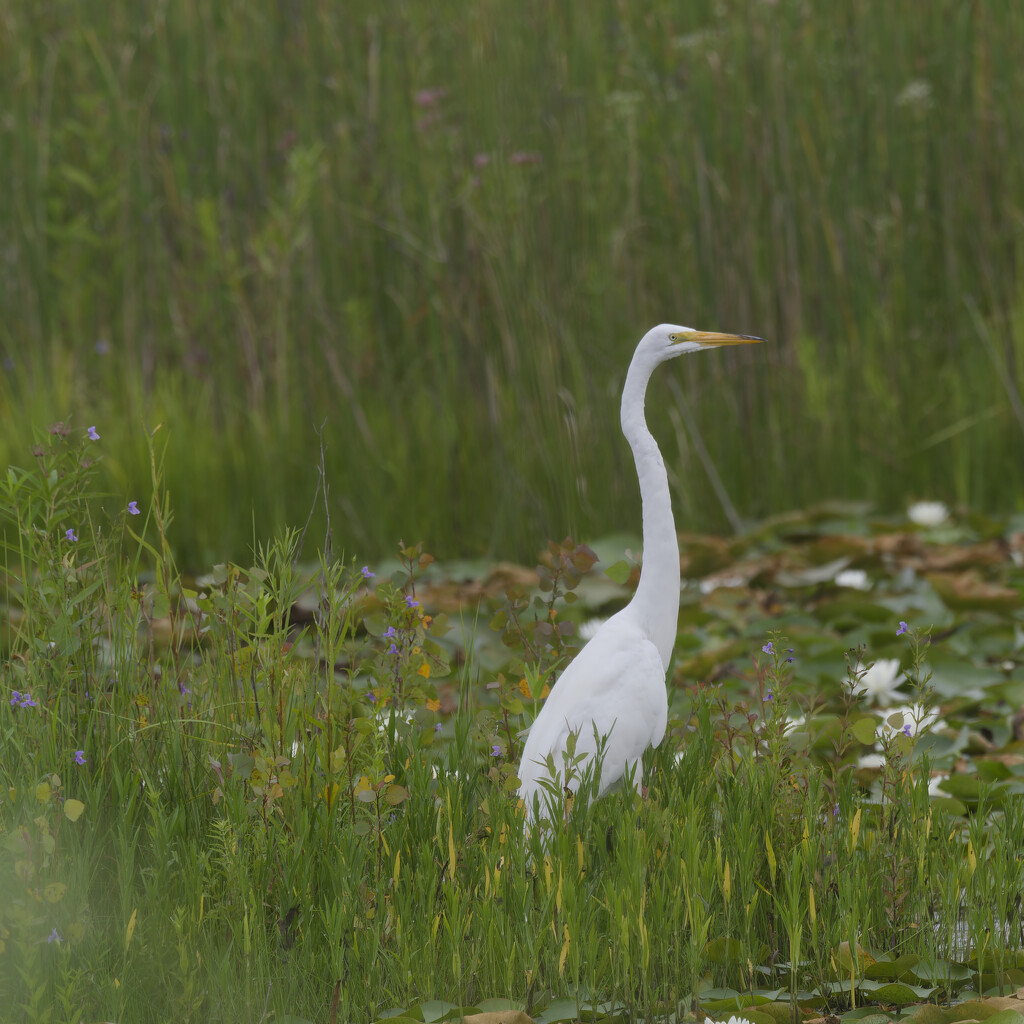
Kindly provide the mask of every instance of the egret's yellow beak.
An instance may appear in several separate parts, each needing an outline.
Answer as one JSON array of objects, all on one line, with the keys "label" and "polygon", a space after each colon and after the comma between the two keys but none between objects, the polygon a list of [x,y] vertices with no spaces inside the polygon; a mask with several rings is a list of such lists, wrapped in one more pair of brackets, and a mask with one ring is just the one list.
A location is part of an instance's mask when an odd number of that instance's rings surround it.
[{"label": "egret's yellow beak", "polygon": [[692,331],[680,336],[679,340],[692,341],[704,345],[713,346],[736,345],[763,342],[763,338],[752,336],[712,332]]}]

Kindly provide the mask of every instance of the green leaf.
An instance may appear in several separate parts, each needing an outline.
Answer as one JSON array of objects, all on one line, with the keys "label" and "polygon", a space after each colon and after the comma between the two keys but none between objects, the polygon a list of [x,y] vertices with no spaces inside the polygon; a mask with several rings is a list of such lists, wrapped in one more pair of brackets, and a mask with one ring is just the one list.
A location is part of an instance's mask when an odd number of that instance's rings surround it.
[{"label": "green leaf", "polygon": [[878,725],[878,719],[874,716],[864,716],[857,719],[853,722],[852,729],[854,735],[858,742],[866,745],[870,745],[874,743]]},{"label": "green leaf", "polygon": [[619,560],[604,569],[605,575],[614,582],[621,585],[627,582],[631,573],[631,566],[624,560]]}]

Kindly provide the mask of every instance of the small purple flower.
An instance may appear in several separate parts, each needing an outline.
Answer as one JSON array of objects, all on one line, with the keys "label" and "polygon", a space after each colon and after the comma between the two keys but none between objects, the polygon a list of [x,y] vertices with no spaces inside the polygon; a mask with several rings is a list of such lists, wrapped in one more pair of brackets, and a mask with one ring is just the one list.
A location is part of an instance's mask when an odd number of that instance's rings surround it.
[{"label": "small purple flower", "polygon": [[20,700],[21,696],[21,692],[13,689],[10,701],[11,706],[17,706]]},{"label": "small purple flower", "polygon": [[367,698],[370,703],[376,703],[376,695],[372,692],[367,692]]},{"label": "small purple flower", "polygon": [[788,657],[786,660],[787,663],[793,663],[795,659],[792,657]]},{"label": "small purple flower", "polygon": [[55,926],[47,939],[47,944],[55,942],[60,943],[62,940],[58,932]]},{"label": "small purple flower", "polygon": [[141,513],[138,507],[137,500],[133,500],[128,503],[127,510],[129,514],[134,515],[140,515]]},{"label": "small purple flower", "polygon": [[382,638],[387,639],[391,639],[397,635],[396,627],[390,626],[382,633]]},{"label": "small purple flower", "polygon": [[96,441],[100,439],[100,436],[97,431],[95,426],[89,426],[87,429],[87,434],[90,440]]},{"label": "small purple flower", "polygon": [[905,736],[910,737],[911,735],[911,727],[909,723],[903,726],[902,731]]},{"label": "small purple flower", "polygon": [[86,760],[83,750],[76,750],[74,754],[74,761],[77,765],[81,766],[86,764]]},{"label": "small purple flower", "polygon": [[903,635],[908,632],[909,628],[907,622],[900,620],[898,629],[896,635],[899,636]]},{"label": "small purple flower", "polygon": [[502,752],[499,745],[496,744],[491,747],[491,756],[496,758],[502,756]]},{"label": "small purple flower", "polygon": [[10,701],[11,706],[15,706],[24,708],[31,707],[38,707],[37,703],[28,692],[20,692],[14,689]]},{"label": "small purple flower", "polygon": [[389,647],[386,653],[389,655],[397,655],[398,651],[397,647],[393,642]]},{"label": "small purple flower", "polygon": [[414,599],[411,595],[405,595],[404,599],[407,609],[415,608],[420,606],[419,602]]},{"label": "small purple flower", "polygon": [[100,338],[95,342],[94,351],[99,355],[107,355],[110,351],[110,343],[104,338]]},{"label": "small purple flower", "polygon": [[440,732],[442,729],[442,723],[439,722],[435,724],[434,729],[435,732]]},{"label": "small purple flower", "polygon": [[773,700],[773,692],[770,690],[768,690],[766,696],[762,698],[762,702],[768,702]]},{"label": "small purple flower", "polygon": [[365,579],[370,579],[375,578],[375,574],[371,571],[368,566],[364,565],[360,571],[360,575]]},{"label": "small purple flower", "polygon": [[762,652],[768,655],[774,655],[775,653],[772,640],[762,646]]},{"label": "small purple flower", "polygon": [[833,817],[837,817],[840,812],[840,806],[837,801],[834,805],[832,813],[833,813]]},{"label": "small purple flower", "polygon": [[77,542],[79,538],[72,527],[66,530],[65,535],[66,539],[71,542]]}]

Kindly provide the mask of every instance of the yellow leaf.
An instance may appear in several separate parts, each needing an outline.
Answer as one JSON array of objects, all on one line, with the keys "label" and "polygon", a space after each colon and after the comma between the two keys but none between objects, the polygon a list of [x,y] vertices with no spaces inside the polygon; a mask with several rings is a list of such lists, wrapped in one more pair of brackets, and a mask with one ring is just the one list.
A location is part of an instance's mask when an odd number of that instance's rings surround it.
[{"label": "yellow leaf", "polygon": [[48,782],[41,782],[35,788],[35,795],[37,800],[41,803],[45,803],[49,800],[51,793],[51,788]]},{"label": "yellow leaf", "polygon": [[730,866],[727,859],[724,867],[722,888],[723,890],[723,899],[725,904],[728,905],[731,892]]},{"label": "yellow leaf", "polygon": [[43,895],[46,901],[50,903],[58,903],[64,896],[67,888],[66,884],[58,882],[52,882],[45,886],[43,890]]},{"label": "yellow leaf", "polygon": [[973,876],[975,872],[977,864],[977,859],[973,847],[972,842],[968,839],[967,855],[969,870],[969,876]]},{"label": "yellow leaf", "polygon": [[454,883],[455,879],[456,865],[456,853],[453,829],[450,821],[449,828],[448,846],[449,848],[449,873],[450,881]]},{"label": "yellow leaf", "polygon": [[441,707],[441,703],[439,699],[427,699],[426,704],[427,711],[438,712]]},{"label": "yellow leaf", "polygon": [[771,880],[774,888],[777,865],[777,859],[768,833],[766,831],[765,838],[765,844],[767,857]]},{"label": "yellow leaf", "polygon": [[125,952],[127,953],[129,947],[135,930],[137,917],[137,907],[132,913],[126,929],[125,938]]},{"label": "yellow leaf", "polygon": [[850,825],[850,833],[851,839],[850,846],[851,852],[856,848],[860,825],[861,815],[861,809],[858,808]]},{"label": "yellow leaf", "polygon": [[564,967],[569,952],[570,944],[570,935],[567,923],[563,928],[563,933],[564,939],[559,958],[559,975],[564,974]]},{"label": "yellow leaf", "polygon": [[809,912],[810,922],[812,926],[816,923],[816,908],[813,884],[809,886]]},{"label": "yellow leaf", "polygon": [[424,662],[417,671],[417,673],[425,678],[429,678],[431,673],[430,665],[426,662]]},{"label": "yellow leaf", "polygon": [[77,821],[84,811],[85,807],[84,803],[76,799],[69,799],[65,801],[63,809],[66,817],[72,822]]}]

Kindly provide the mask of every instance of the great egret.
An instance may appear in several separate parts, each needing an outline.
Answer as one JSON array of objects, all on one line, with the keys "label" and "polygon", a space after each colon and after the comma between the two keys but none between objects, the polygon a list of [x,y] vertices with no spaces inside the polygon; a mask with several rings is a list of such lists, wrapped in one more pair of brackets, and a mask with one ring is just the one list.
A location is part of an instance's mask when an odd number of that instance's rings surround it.
[{"label": "great egret", "polygon": [[642,501],[643,562],[637,589],[631,601],[598,629],[557,681],[528,733],[519,769],[520,792],[529,822],[546,814],[556,818],[564,788],[593,773],[593,794],[600,796],[626,775],[630,778],[641,793],[641,758],[648,745],[658,746],[665,733],[668,707],[665,679],[676,636],[680,587],[680,559],[665,465],[655,439],[647,427],[644,411],[646,389],[652,372],[661,363],[681,355],[719,346],[753,343],[764,339],[749,336],[704,332],[665,323],[649,330],[638,344],[627,372],[621,403],[621,427],[634,455]]}]

